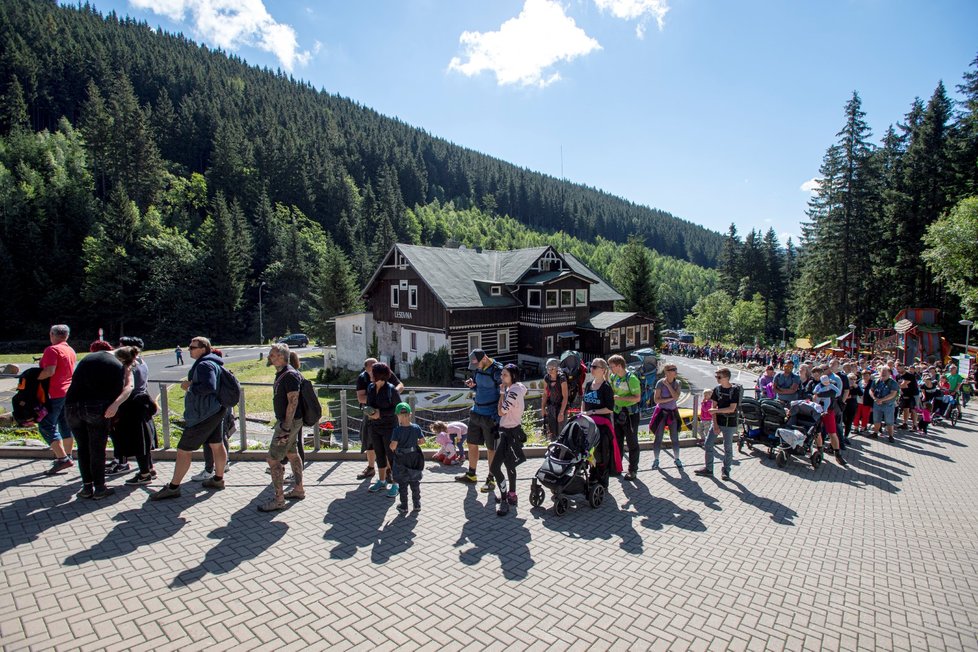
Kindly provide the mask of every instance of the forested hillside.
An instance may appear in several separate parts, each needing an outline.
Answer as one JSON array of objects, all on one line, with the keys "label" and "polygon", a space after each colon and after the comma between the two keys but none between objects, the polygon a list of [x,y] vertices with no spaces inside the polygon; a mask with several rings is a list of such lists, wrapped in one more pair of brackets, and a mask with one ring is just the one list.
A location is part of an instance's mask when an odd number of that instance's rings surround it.
[{"label": "forested hillside", "polygon": [[0,337],[15,337],[58,317],[111,330],[137,329],[167,338],[190,327],[230,338],[252,330],[258,285],[266,281],[271,333],[297,328],[316,308],[334,288],[318,292],[326,275],[343,273],[351,260],[355,283],[364,281],[379,255],[395,241],[427,244],[413,209],[434,202],[464,210],[477,208],[485,219],[507,216],[540,233],[564,232],[587,243],[602,238],[621,243],[635,233],[655,252],[709,267],[715,266],[722,236],[694,224],[589,188],[523,169],[445,141],[347,100],[274,72],[249,66],[239,59],[111,14],[104,17],[91,8],[60,7],[51,0],[3,0],[0,4],[0,165],[3,223],[0,233],[0,277],[15,306],[2,322]]}]

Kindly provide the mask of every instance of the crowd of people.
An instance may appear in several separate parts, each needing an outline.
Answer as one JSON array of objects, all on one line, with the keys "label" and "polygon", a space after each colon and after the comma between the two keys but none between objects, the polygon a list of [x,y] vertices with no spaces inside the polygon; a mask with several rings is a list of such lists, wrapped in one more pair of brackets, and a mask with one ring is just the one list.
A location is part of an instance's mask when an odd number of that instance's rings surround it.
[{"label": "crowd of people", "polygon": [[[121,338],[116,347],[99,339],[90,345],[90,353],[79,361],[68,342],[69,327],[57,324],[50,329],[50,343],[41,357],[39,379],[46,384],[47,396],[37,427],[56,458],[47,472],[53,475],[71,468],[75,439],[82,485],[78,498],[99,500],[114,493],[105,477],[129,472],[128,458],[134,456],[138,469],[125,485],[148,485],[157,477],[151,454],[158,444],[153,418],[159,408],[147,389],[148,369],[140,354],[144,344],[138,337]],[[757,397],[778,400],[786,406],[800,400],[821,404],[822,429],[840,466],[852,435],[894,438],[896,428],[925,432],[970,396],[973,380],[959,374],[956,365],[905,365],[894,359],[869,358],[820,360],[793,352],[702,347],[673,343],[689,354],[718,360],[753,361],[766,365],[754,389]],[[431,431],[443,446],[441,461],[466,456],[468,467],[454,480],[477,485],[481,449],[485,449],[489,468],[481,491],[495,497],[497,515],[504,516],[517,501],[517,467],[524,462],[526,391],[518,365],[502,364],[476,348],[469,355],[471,407],[467,420],[432,423]],[[556,359],[548,360],[540,416],[551,441],[558,439],[568,421],[582,415],[593,421],[602,434],[602,454],[593,463],[604,468],[596,477],[618,476],[634,482],[640,466],[639,427],[642,386],[621,355],[592,359],[582,388],[573,387]],[[361,449],[368,462],[356,479],[371,480],[367,492],[397,498],[399,511],[420,510],[425,434],[414,421],[412,406],[402,398],[403,384],[387,365],[368,357],[355,387],[362,412]],[[204,337],[193,337],[187,347],[192,363],[180,387],[184,390],[184,426],[171,479],[149,497],[154,501],[179,497],[195,451],[205,450],[205,469],[190,479],[211,490],[224,490],[228,459],[228,437],[234,423],[226,392],[228,382],[222,354]],[[258,506],[261,511],[283,510],[289,501],[304,499],[302,434],[304,406],[298,355],[282,342],[271,346],[267,360],[275,369],[273,388],[274,427],[267,455],[273,497]],[[731,382],[731,370],[724,365],[716,369],[716,386],[703,391],[697,433],[705,450],[703,467],[695,471],[696,476],[713,476],[716,438],[723,437],[722,480],[729,480],[743,388]],[[681,469],[678,368],[666,363],[655,386],[649,429],[653,436],[652,469],[659,468],[663,435],[668,427],[675,465]],[[115,459],[106,461],[107,443],[111,438]]]}]

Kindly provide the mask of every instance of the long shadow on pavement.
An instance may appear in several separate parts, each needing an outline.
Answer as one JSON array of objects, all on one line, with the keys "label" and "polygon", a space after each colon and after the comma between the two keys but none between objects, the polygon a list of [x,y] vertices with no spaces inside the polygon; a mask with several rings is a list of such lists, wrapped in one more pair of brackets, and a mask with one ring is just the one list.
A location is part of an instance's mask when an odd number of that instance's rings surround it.
[{"label": "long shadow on pavement", "polygon": [[745,485],[732,479],[726,482],[715,477],[711,479],[721,490],[729,492],[743,502],[769,514],[772,521],[780,525],[794,526],[798,514],[796,510],[775,500],[757,495],[750,491]]},{"label": "long shadow on pavement", "polygon": [[771,467],[776,472],[787,472],[803,479],[821,483],[829,482],[842,484],[859,489],[864,489],[868,487],[875,487],[889,493],[898,493],[901,489],[888,479],[875,475],[870,472],[864,473],[852,462],[857,461],[858,456],[853,456],[854,449],[850,448],[846,453],[847,468],[843,468],[837,465],[831,455],[826,455],[824,460],[818,469],[813,469],[807,459],[796,458],[790,461],[784,469],[777,469],[774,462],[766,461],[764,465]]},{"label": "long shadow on pavement", "polygon": [[682,495],[691,500],[702,503],[707,507],[718,512],[722,509],[717,498],[705,492],[699,482],[694,479],[683,469],[678,469],[679,476],[674,478],[673,476],[665,472],[661,472],[662,478],[676,489]]},{"label": "long shadow on pavement", "polygon": [[371,478],[347,492],[343,497],[331,500],[324,518],[324,523],[330,527],[323,535],[324,539],[337,542],[330,552],[331,559],[347,559],[353,557],[359,548],[374,545],[377,541],[379,532],[388,512],[392,507],[395,499],[391,499],[382,494],[370,494],[366,489],[373,479]]},{"label": "long shadow on pavement", "polygon": [[387,522],[377,535],[377,539],[374,544],[371,551],[371,562],[377,564],[384,564],[396,555],[404,553],[413,545],[415,537],[414,529],[417,524],[417,514],[413,512],[407,515],[400,515]]},{"label": "long shadow on pavement", "polygon": [[640,523],[642,527],[654,530],[662,530],[669,526],[696,532],[705,532],[707,528],[698,512],[683,508],[666,498],[654,496],[648,486],[639,480],[634,483],[624,483],[622,487],[628,501],[623,507],[630,505],[634,507],[639,515],[643,517]]},{"label": "long shadow on pavement", "polygon": [[268,496],[263,491],[247,505],[232,514],[226,525],[214,529],[208,534],[208,538],[218,539],[219,543],[208,550],[204,558],[197,566],[185,570],[178,574],[170,584],[170,588],[189,585],[200,580],[208,573],[216,575],[230,572],[246,561],[256,558],[284,537],[289,527],[287,523],[272,520],[281,512],[258,512],[257,507],[268,500]]},{"label": "long shadow on pavement", "polygon": [[195,496],[184,495],[165,504],[147,502],[141,507],[116,514],[112,520],[119,522],[102,540],[87,550],[78,552],[65,559],[64,565],[77,566],[90,561],[111,559],[135,552],[139,547],[152,544],[172,537],[188,522],[179,515],[182,510],[197,505],[213,496],[215,492],[203,490]]},{"label": "long shadow on pavement", "polygon": [[[464,505],[465,522],[454,547],[459,548],[459,560],[464,564],[472,566],[479,563],[486,555],[498,556],[504,579],[518,581],[526,578],[529,570],[535,563],[530,554],[529,545],[531,535],[525,524],[526,520],[519,517],[517,508],[512,508],[507,516],[499,517],[495,514],[495,505],[491,499],[485,504],[478,500],[478,489],[473,485],[468,485]],[[471,543],[471,547],[462,549],[466,542]]]}]

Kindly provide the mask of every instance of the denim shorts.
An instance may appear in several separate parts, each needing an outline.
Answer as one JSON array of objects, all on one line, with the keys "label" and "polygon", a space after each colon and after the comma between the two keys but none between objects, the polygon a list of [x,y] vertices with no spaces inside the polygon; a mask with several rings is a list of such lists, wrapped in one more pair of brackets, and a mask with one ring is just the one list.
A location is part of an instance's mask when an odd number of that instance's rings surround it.
[{"label": "denim shorts", "polygon": [[878,402],[873,405],[872,411],[874,423],[882,423],[888,426],[893,426],[895,423],[895,404],[892,402],[880,405]]},{"label": "denim shorts", "polygon": [[70,428],[64,409],[66,398],[49,398],[45,406],[47,413],[43,419],[38,423],[38,429],[44,440],[49,446],[55,441],[73,437]]}]

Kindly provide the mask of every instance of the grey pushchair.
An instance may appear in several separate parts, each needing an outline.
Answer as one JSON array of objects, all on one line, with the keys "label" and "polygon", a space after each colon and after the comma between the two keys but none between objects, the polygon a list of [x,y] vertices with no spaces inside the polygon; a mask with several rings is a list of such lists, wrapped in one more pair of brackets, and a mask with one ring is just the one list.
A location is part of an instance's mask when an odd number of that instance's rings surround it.
[{"label": "grey pushchair", "polygon": [[550,444],[543,462],[531,483],[530,504],[535,507],[541,506],[545,498],[545,489],[550,489],[553,498],[555,515],[562,515],[567,511],[570,497],[586,500],[594,509],[601,505],[605,496],[605,489],[601,482],[600,472],[591,466],[589,459],[592,450],[602,448],[602,432],[589,416],[579,415],[564,426],[556,442]]}]

